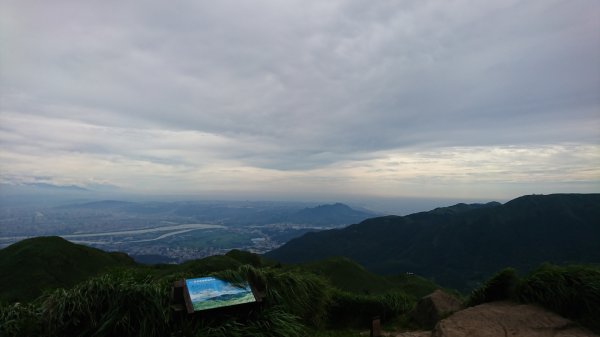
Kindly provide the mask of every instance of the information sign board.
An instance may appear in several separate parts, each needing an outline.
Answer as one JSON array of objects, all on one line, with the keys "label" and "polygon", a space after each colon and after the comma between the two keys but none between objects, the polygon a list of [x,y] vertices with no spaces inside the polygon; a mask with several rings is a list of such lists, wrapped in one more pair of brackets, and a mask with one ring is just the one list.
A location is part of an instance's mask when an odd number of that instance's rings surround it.
[{"label": "information sign board", "polygon": [[249,284],[246,282],[242,284],[235,284],[212,277],[201,277],[203,278],[185,279],[185,286],[187,293],[186,300],[189,301],[194,311],[199,311],[224,307],[255,302],[257,301]]}]

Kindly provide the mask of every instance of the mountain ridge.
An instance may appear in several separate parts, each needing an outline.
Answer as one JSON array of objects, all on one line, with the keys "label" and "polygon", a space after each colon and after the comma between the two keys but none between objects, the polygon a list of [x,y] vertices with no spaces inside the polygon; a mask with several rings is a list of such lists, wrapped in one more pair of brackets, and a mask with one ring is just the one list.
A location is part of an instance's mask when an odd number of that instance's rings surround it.
[{"label": "mountain ridge", "polygon": [[283,203],[266,206],[259,202],[197,202],[193,201],[171,202],[136,202],[108,199],[89,202],[61,205],[55,208],[71,210],[75,209],[108,211],[135,214],[149,214],[178,216],[194,218],[199,221],[220,221],[225,217],[230,224],[283,223],[309,224],[317,226],[326,226],[333,227],[362,221],[378,214],[371,211],[355,209],[343,203],[323,204],[311,207]]},{"label": "mountain ridge", "polygon": [[306,234],[290,241],[281,247],[265,254],[269,258],[288,263],[300,263],[332,256],[343,256],[358,262],[373,272],[387,274],[413,272],[433,279],[442,285],[465,290],[471,289],[496,270],[510,266],[524,272],[543,262],[560,263],[600,262],[600,243],[596,238],[600,237],[600,194],[553,194],[523,196],[502,204],[493,203],[468,207],[458,205],[404,216],[388,216],[368,219],[360,223],[343,228]]}]

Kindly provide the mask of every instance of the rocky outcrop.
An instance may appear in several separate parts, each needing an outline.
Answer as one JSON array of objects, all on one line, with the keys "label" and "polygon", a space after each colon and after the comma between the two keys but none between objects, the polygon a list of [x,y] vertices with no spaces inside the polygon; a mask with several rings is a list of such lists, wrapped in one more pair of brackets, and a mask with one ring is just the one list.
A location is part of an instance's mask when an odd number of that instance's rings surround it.
[{"label": "rocky outcrop", "polygon": [[598,336],[578,326],[573,322],[549,311],[536,306],[506,302],[492,302],[465,309],[455,313],[437,324],[431,335],[433,337],[466,337],[470,336],[487,337],[577,337],[598,337]]},{"label": "rocky outcrop", "polygon": [[459,299],[441,290],[436,290],[435,292],[420,299],[410,315],[413,321],[422,326],[431,328],[441,319],[462,308],[462,304]]}]

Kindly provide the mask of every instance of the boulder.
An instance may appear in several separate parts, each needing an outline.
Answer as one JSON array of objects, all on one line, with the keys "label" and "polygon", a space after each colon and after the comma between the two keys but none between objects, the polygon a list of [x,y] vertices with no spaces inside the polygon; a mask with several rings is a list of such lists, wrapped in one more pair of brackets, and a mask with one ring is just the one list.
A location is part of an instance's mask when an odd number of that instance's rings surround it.
[{"label": "boulder", "polygon": [[521,337],[599,337],[593,333],[578,326],[573,322],[547,310],[533,305],[521,304],[506,302],[491,302],[472,307],[455,313],[437,324],[432,333],[432,337],[465,337],[469,336],[488,337],[504,336]]},{"label": "boulder", "polygon": [[432,328],[441,319],[461,309],[462,305],[461,301],[456,297],[438,289],[431,294],[420,299],[410,315],[412,320],[416,323],[424,327]]}]

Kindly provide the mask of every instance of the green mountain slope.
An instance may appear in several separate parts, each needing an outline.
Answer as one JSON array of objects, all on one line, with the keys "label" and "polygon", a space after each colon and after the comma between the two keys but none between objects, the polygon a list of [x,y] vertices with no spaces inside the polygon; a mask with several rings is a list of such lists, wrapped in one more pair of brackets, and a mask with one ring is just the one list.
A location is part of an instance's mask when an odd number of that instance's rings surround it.
[{"label": "green mountain slope", "polygon": [[266,257],[288,263],[297,263],[317,260],[332,256],[344,256],[358,262],[373,272],[388,274],[399,274],[411,272],[428,277],[445,286],[464,290],[471,289],[495,271],[508,266],[525,271],[545,262],[562,264],[600,261],[600,194],[556,194],[524,196],[503,204],[493,203],[482,205],[460,205],[404,216],[391,216],[369,219],[346,228],[306,234],[267,254]]},{"label": "green mountain slope", "polygon": [[[57,279],[71,279],[77,273],[84,279],[75,285],[53,291],[28,303],[0,303],[0,336],[79,336],[84,335],[107,336],[221,336],[225,335],[248,336],[346,336],[349,328],[364,330],[373,316],[380,316],[385,324],[406,316],[418,298],[436,288],[435,284],[417,276],[406,274],[388,277],[373,274],[358,264],[346,258],[333,258],[297,265],[274,264],[255,254],[235,250],[225,255],[213,256],[176,265],[139,266],[121,254],[112,254],[70,243],[59,238],[43,237],[23,241],[0,251],[3,282],[5,275],[21,273],[22,280],[11,283],[24,286],[17,288],[24,292],[50,287],[39,282],[50,278],[40,278],[38,282],[27,282],[39,275],[51,275]],[[480,301],[509,298],[542,305],[596,329],[598,301],[598,268],[591,266],[558,267],[546,265],[520,281],[517,277],[496,277],[475,293]],[[250,279],[266,296],[260,310],[243,310],[226,314],[187,316],[174,315],[170,308],[169,293],[174,280],[184,277],[196,277],[208,274],[233,282]],[[84,277],[81,269],[72,266],[124,266],[96,276]],[[329,334],[325,329],[343,329]],[[10,264],[6,266],[6,258],[14,258]],[[57,260],[53,263],[47,261],[48,256]]]},{"label": "green mountain slope", "polygon": [[330,285],[340,290],[363,295],[383,294],[392,291],[401,291],[416,297],[424,296],[439,287],[430,281],[415,275],[384,276],[373,274],[360,265],[346,258],[332,258],[307,264],[283,266],[277,267],[274,262],[265,261],[260,255],[238,250],[233,250],[224,255],[217,255],[189,261],[176,265],[169,264],[148,266],[136,264],[125,254],[107,252],[81,245],[75,244],[58,237],[39,237],[21,241],[0,251],[0,269],[2,273],[0,280],[0,301],[11,302],[32,300],[41,295],[43,291],[58,288],[69,288],[78,283],[116,267],[153,278],[159,279],[173,277],[198,277],[228,270],[236,270],[244,265],[250,265],[256,268],[262,268],[271,266],[295,273],[312,274],[329,281]]},{"label": "green mountain slope", "polygon": [[38,297],[44,289],[50,289],[60,287],[69,287],[90,277],[108,269],[116,267],[133,266],[134,262],[126,254],[118,253],[109,253],[96,249],[72,243],[59,237],[39,237],[21,241],[5,248],[0,250],[0,300],[11,302],[16,301],[27,301]]},{"label": "green mountain slope", "polygon": [[326,259],[298,265],[294,266],[294,268],[312,273],[325,278],[338,289],[358,294],[383,294],[392,291],[401,291],[419,298],[429,294],[440,287],[431,281],[417,275],[411,274],[406,274],[394,276],[385,276],[372,273],[359,264],[349,259],[342,257],[333,257]]}]

